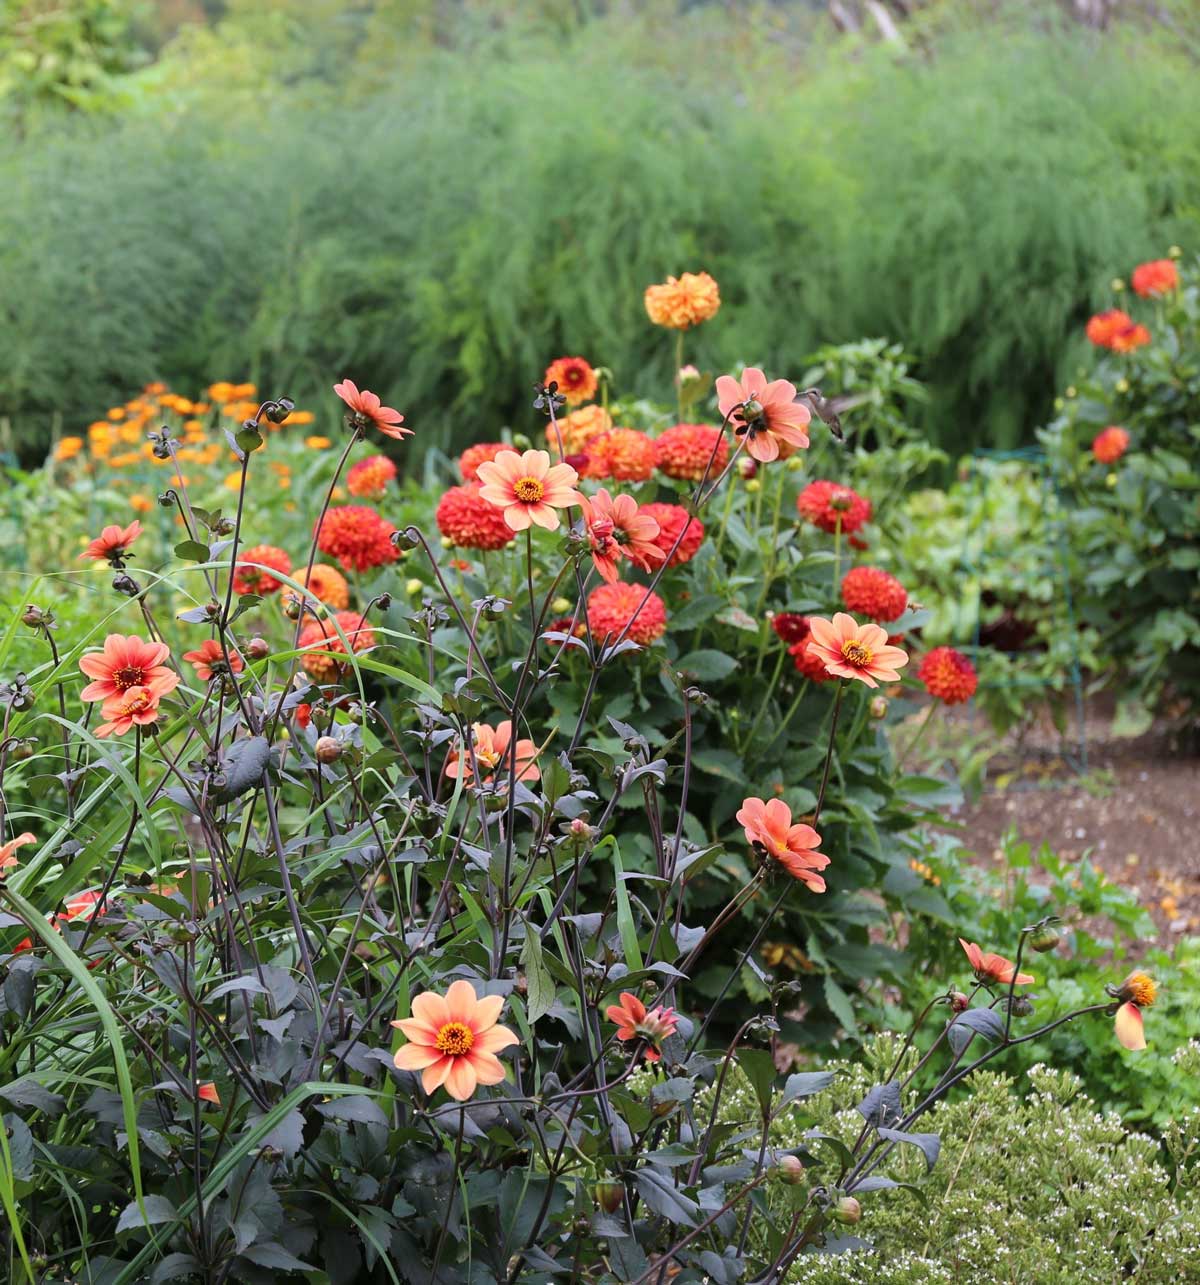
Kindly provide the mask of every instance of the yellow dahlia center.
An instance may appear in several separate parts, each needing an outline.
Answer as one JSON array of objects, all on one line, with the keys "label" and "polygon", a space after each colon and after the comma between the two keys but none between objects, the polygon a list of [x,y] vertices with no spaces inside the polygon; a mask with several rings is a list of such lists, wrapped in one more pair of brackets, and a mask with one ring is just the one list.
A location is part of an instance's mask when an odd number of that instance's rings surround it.
[{"label": "yellow dahlia center", "polygon": [[450,1022],[440,1027],[435,1040],[435,1047],[442,1053],[449,1056],[456,1056],[468,1053],[474,1044],[475,1036],[471,1028],[461,1022]]},{"label": "yellow dahlia center", "polygon": [[123,691],[133,687],[144,685],[144,669],[139,666],[126,666],[115,671],[112,676],[112,680],[117,687]]},{"label": "yellow dahlia center", "polygon": [[858,640],[851,640],[844,643],[842,647],[842,654],[847,663],[855,667],[864,668],[871,663],[873,656],[872,650]]},{"label": "yellow dahlia center", "polygon": [[539,479],[531,476],[524,476],[515,482],[513,488],[514,494],[517,500],[524,503],[535,503],[541,501],[544,495],[545,489],[543,482]]},{"label": "yellow dahlia center", "polygon": [[1135,972],[1126,981],[1123,988],[1127,995],[1129,1000],[1140,1007],[1148,1007],[1154,1004],[1156,996],[1156,984],[1152,978],[1143,972]]}]

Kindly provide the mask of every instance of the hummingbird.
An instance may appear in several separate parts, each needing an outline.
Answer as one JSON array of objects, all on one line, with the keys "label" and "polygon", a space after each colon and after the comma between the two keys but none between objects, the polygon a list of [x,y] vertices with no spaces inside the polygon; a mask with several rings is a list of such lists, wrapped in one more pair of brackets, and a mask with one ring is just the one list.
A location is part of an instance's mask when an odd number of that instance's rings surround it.
[{"label": "hummingbird", "polygon": [[845,439],[838,411],[849,409],[862,403],[866,397],[841,397],[834,399],[829,399],[824,396],[820,388],[814,387],[803,391],[799,396],[808,402],[815,413],[830,429],[834,436],[841,442]]}]

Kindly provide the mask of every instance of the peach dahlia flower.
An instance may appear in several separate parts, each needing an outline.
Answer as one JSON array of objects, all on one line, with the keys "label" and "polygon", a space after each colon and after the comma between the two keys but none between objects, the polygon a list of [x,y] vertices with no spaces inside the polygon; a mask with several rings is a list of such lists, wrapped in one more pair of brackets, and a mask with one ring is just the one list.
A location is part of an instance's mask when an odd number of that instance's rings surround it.
[{"label": "peach dahlia flower", "polygon": [[180,682],[179,676],[163,663],[169,658],[169,649],[165,643],[149,642],[135,636],[109,634],[100,653],[87,653],[78,660],[81,671],[92,680],[80,694],[84,701],[108,701],[123,694],[133,688],[146,687],[158,698],[172,691]]},{"label": "peach dahlia flower", "polygon": [[[512,720],[503,720],[494,727],[484,723],[475,723],[472,727],[472,746],[483,784],[490,784],[496,774],[505,782],[511,773],[512,735]],[[519,781],[535,781],[541,776],[536,764],[537,748],[531,739],[518,739],[515,746],[517,777]],[[472,756],[464,749],[459,749],[445,769],[446,775],[455,778],[462,776],[466,784],[473,784]]]},{"label": "peach dahlia flower", "polygon": [[818,893],[826,891],[826,882],[817,872],[830,865],[830,858],[816,850],[822,839],[812,827],[802,823],[793,824],[790,808],[779,798],[765,802],[758,797],[745,798],[736,818],[743,827],[748,842],[763,849],[790,874]]},{"label": "peach dahlia flower", "polygon": [[513,531],[522,531],[536,525],[552,531],[560,525],[557,510],[579,503],[575,486],[579,478],[574,468],[564,463],[552,465],[549,454],[540,450],[528,450],[521,454],[509,449],[498,454],[494,460],[481,463],[476,471],[482,484],[479,493],[485,500],[502,509],[506,523]]},{"label": "peach dahlia flower", "polygon": [[879,681],[900,681],[898,670],[908,663],[908,655],[903,649],[889,645],[887,632],[875,623],[858,623],[848,613],[837,612],[831,621],[817,616],[809,617],[810,634],[809,653],[823,661],[829,673],[838,677],[858,679],[870,687],[876,687]]},{"label": "peach dahlia flower", "polygon": [[720,413],[729,417],[736,436],[745,436],[748,455],[761,462],[770,462],[780,458],[782,448],[807,448],[810,442],[805,430],[811,419],[811,412],[804,403],[796,401],[797,390],[793,384],[783,379],[768,382],[760,368],[744,368],[740,381],[726,374],[715,380]]},{"label": "peach dahlia flower", "polygon": [[[1003,985],[1007,985],[1013,982],[1014,964],[1006,958],[994,953],[985,953],[977,944],[967,942],[960,938],[960,943],[976,976],[979,981]],[[1035,980],[1032,974],[1016,973],[1015,984],[1020,985],[1032,984]]]}]

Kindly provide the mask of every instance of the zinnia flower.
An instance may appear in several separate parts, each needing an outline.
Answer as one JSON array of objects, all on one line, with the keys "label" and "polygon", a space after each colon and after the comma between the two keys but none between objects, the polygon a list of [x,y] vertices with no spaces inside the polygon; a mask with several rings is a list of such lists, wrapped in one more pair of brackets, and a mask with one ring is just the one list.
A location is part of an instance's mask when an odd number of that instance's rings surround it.
[{"label": "zinnia flower", "polygon": [[1155,980],[1144,972],[1135,971],[1128,975],[1119,987],[1107,987],[1109,994],[1121,1003],[1114,1016],[1114,1030],[1119,1043],[1128,1050],[1141,1050],[1146,1048],[1141,1010],[1154,1004],[1157,990]]},{"label": "zinnia flower", "polygon": [[[1006,985],[1012,983],[1015,967],[1011,961],[994,953],[984,953],[977,944],[967,942],[960,937],[959,941],[978,980],[989,984]],[[1015,978],[1015,985],[1031,985],[1035,980],[1034,976],[1019,972]]]},{"label": "zinnia flower", "polygon": [[735,817],[743,827],[747,841],[770,856],[795,878],[805,883],[812,891],[820,893],[826,891],[826,882],[817,872],[830,865],[830,858],[816,850],[822,839],[811,826],[801,823],[792,824],[791,809],[779,798],[764,802],[761,798],[748,797]]},{"label": "zinnia flower", "polygon": [[[472,727],[472,746],[482,785],[493,785],[497,777],[500,783],[506,783],[511,772],[511,757],[515,748],[517,781],[535,781],[541,776],[536,764],[537,749],[532,740],[520,739],[512,747],[512,722],[504,719],[494,727],[483,723],[475,723]],[[471,754],[461,747],[447,765],[445,774],[453,779],[461,776],[467,785],[475,784]]]},{"label": "zinnia flower", "polygon": [[302,567],[293,573],[293,578],[321,603],[336,610],[343,610],[348,607],[350,596],[349,584],[346,579],[336,568],[323,564],[315,563],[310,570]]},{"label": "zinnia flower", "polygon": [[716,314],[720,305],[719,289],[715,280],[707,272],[693,273],[684,272],[679,278],[670,275],[664,283],[649,286],[645,291],[644,300],[647,315],[654,324],[674,329],[687,329],[706,321]]},{"label": "zinnia flower", "polygon": [[808,652],[823,661],[829,673],[839,677],[859,679],[871,688],[878,686],[877,681],[899,681],[898,669],[907,664],[908,656],[902,649],[889,645],[887,633],[878,625],[871,623],[858,624],[848,613],[835,613],[832,621],[816,616],[808,618],[811,634]]},{"label": "zinnia flower", "polygon": [[159,711],[159,697],[155,691],[145,686],[136,686],[104,701],[101,708],[103,716],[107,721],[97,727],[95,733],[98,738],[104,738],[112,734],[123,735],[136,725],[141,726],[152,724],[157,720]]},{"label": "zinnia flower", "polygon": [[1123,311],[1115,308],[1105,310],[1092,316],[1084,329],[1088,339],[1095,345],[1100,347],[1111,348],[1113,339],[1118,331],[1132,325],[1132,319]]},{"label": "zinnia flower", "polygon": [[397,477],[397,466],[385,455],[373,455],[358,462],[349,469],[346,478],[346,486],[349,493],[355,497],[381,499],[385,495],[388,484]]},{"label": "zinnia flower", "polygon": [[[301,632],[298,641],[299,649],[346,654],[346,647],[330,620],[326,619],[308,623]],[[341,611],[336,613],[334,619],[348,640],[354,654],[365,651],[376,645],[374,632],[365,622],[365,617],[354,611]],[[332,657],[310,654],[302,657],[302,665],[306,672],[318,682],[331,682],[335,680],[341,663]]]},{"label": "zinnia flower", "polygon": [[169,648],[163,643],[145,641],[135,636],[109,634],[100,652],[86,654],[79,659],[80,670],[92,680],[81,692],[81,699],[88,701],[108,701],[133,689],[145,687],[157,698],[167,694],[180,683],[179,676],[163,663],[169,658]]},{"label": "zinnia flower", "polygon": [[599,405],[589,405],[558,419],[555,424],[548,424],[544,434],[549,448],[557,454],[560,435],[565,453],[569,456],[584,451],[593,439],[613,427],[613,421],[609,412]]},{"label": "zinnia flower", "polygon": [[[666,567],[672,567],[685,564],[693,558],[703,542],[705,534],[705,527],[699,518],[691,517],[683,506],[667,503],[651,503],[641,507],[641,513],[653,518],[659,525],[659,533],[656,539],[657,546],[667,558]],[[681,531],[684,535],[679,539]]]},{"label": "zinnia flower", "polygon": [[797,391],[794,385],[783,379],[768,382],[760,368],[744,368],[740,381],[728,375],[720,376],[715,382],[721,416],[728,416],[736,436],[745,436],[748,455],[761,462],[772,462],[780,457],[781,447],[804,448],[810,444],[805,429],[812,418],[808,406],[795,400]]},{"label": "zinnia flower", "polygon": [[1103,464],[1111,464],[1120,459],[1127,450],[1130,440],[1130,435],[1124,428],[1117,426],[1110,426],[1103,429],[1094,439],[1091,445],[1092,454],[1097,461]]},{"label": "zinnia flower", "polygon": [[594,437],[586,446],[587,465],[582,471],[584,476],[597,479],[610,477],[616,480],[636,482],[648,480],[652,476],[656,460],[654,441],[639,430],[627,428],[613,428]]},{"label": "zinnia flower", "polygon": [[713,425],[680,423],[668,428],[654,440],[656,467],[667,476],[682,480],[699,481],[706,475],[716,477],[727,464],[729,451],[728,443],[720,429]]},{"label": "zinnia flower", "polygon": [[1113,351],[1121,353],[1129,352],[1147,344],[1151,341],[1151,334],[1145,325],[1131,323],[1115,331],[1110,346]]},{"label": "zinnia flower", "polygon": [[510,1029],[497,1023],[505,1001],[499,994],[479,998],[470,982],[460,979],[452,983],[444,997],[427,991],[413,998],[412,1017],[390,1023],[401,1030],[409,1042],[396,1052],[394,1062],[398,1069],[421,1072],[423,1090],[430,1095],[443,1085],[454,1100],[465,1101],[473,1095],[478,1086],[502,1083],[506,1072],[496,1053],[520,1042]]},{"label": "zinnia flower", "polygon": [[35,836],[30,832],[24,832],[6,843],[0,845],[0,871],[12,868],[19,864],[19,860],[14,854],[18,848],[37,841]]},{"label": "zinnia flower", "polygon": [[235,593],[265,595],[276,591],[282,587],[282,582],[264,568],[269,568],[287,575],[291,574],[291,563],[287,552],[275,546],[259,545],[245,549],[238,559],[234,571],[233,586]]},{"label": "zinnia flower", "polygon": [[802,640],[807,640],[810,632],[807,617],[793,612],[777,612],[768,617],[771,627],[781,640],[790,645]]},{"label": "zinnia flower", "polygon": [[243,659],[236,650],[229,649],[228,660],[219,640],[207,639],[195,650],[183,654],[183,659],[193,665],[197,679],[202,682],[208,682],[216,675],[242,672],[244,667]]},{"label": "zinnia flower", "polygon": [[617,1025],[617,1039],[622,1042],[641,1039],[646,1041],[645,1059],[649,1062],[661,1061],[660,1045],[662,1041],[674,1034],[677,1028],[677,1018],[674,1009],[658,1006],[648,1011],[642,1001],[629,992],[621,992],[619,1004],[609,1006],[606,1010],[606,1017]]},{"label": "zinnia flower", "polygon": [[493,550],[505,547],[513,538],[513,532],[506,521],[504,512],[482,497],[478,484],[466,484],[449,488],[440,499],[435,514],[435,520],[441,533],[459,547],[483,550]]},{"label": "zinnia flower", "polygon": [[843,579],[841,588],[843,600],[848,610],[863,615],[878,622],[896,621],[903,614],[907,606],[907,592],[897,579],[880,569],[869,567],[855,567],[850,570]]},{"label": "zinnia flower", "polygon": [[343,568],[360,572],[394,562],[400,555],[390,540],[396,529],[372,507],[359,505],[344,505],[329,508],[317,532],[317,544],[320,551],[338,560]]},{"label": "zinnia flower", "polygon": [[487,461],[494,460],[501,452],[513,448],[503,443],[478,443],[467,448],[459,458],[458,465],[463,480],[469,482],[477,480],[477,469],[479,464]]},{"label": "zinnia flower", "polygon": [[548,452],[530,449],[521,454],[510,450],[502,452],[493,460],[479,464],[477,472],[482,483],[480,494],[484,499],[502,509],[505,522],[514,531],[523,531],[535,525],[551,530],[557,528],[560,520],[557,510],[578,503],[579,497],[575,488],[578,478],[575,468],[563,463],[552,466]]},{"label": "zinnia flower", "polygon": [[948,705],[964,703],[972,698],[978,688],[978,675],[967,657],[952,647],[942,646],[933,649],[924,656],[918,669],[917,676],[931,696],[941,700]]},{"label": "zinnia flower", "polygon": [[793,658],[794,668],[805,678],[818,684],[833,680],[834,675],[829,672],[824,661],[819,654],[812,650],[812,636],[808,618],[787,613],[779,613],[802,622],[802,627],[789,624],[789,632],[794,634],[787,648],[788,654]]},{"label": "zinnia flower", "polygon": [[1151,297],[1164,295],[1177,288],[1179,281],[1177,266],[1170,258],[1155,260],[1143,263],[1134,269],[1131,278],[1131,285],[1136,294],[1142,297]]},{"label": "zinnia flower", "polygon": [[351,414],[349,418],[356,429],[363,430],[370,424],[389,437],[399,440],[408,435],[412,435],[412,430],[402,427],[404,416],[391,407],[382,406],[378,396],[367,390],[360,391],[352,380],[346,379],[332,387],[335,394],[350,408]]},{"label": "zinnia flower", "polygon": [[114,524],[105,527],[98,538],[92,540],[85,551],[79,555],[81,559],[90,559],[100,561],[107,561],[115,568],[122,568],[131,546],[144,530],[139,520],[136,519],[124,528]]},{"label": "zinnia flower", "polygon": [[629,627],[627,637],[644,646],[654,642],[666,632],[667,620],[665,606],[658,595],[639,586],[618,581],[614,583],[599,586],[590,594],[587,602],[588,624],[593,636],[601,642],[617,638]]},{"label": "zinnia flower", "polygon": [[557,390],[565,399],[568,406],[574,407],[593,398],[598,388],[598,376],[589,363],[581,357],[560,357],[546,369],[543,379],[544,385],[557,384]]},{"label": "zinnia flower", "polygon": [[848,487],[826,480],[818,480],[808,484],[797,498],[797,508],[801,516],[822,530],[834,534],[839,528],[844,535],[858,530],[870,520],[872,512],[871,502]]},{"label": "zinnia flower", "polygon": [[623,493],[613,497],[602,487],[594,498],[580,497],[587,533],[591,544],[593,563],[603,579],[612,584],[618,580],[618,561],[623,555],[645,570],[650,570],[655,563],[663,561],[665,552],[658,543],[660,533],[658,522],[641,510],[632,496]]}]

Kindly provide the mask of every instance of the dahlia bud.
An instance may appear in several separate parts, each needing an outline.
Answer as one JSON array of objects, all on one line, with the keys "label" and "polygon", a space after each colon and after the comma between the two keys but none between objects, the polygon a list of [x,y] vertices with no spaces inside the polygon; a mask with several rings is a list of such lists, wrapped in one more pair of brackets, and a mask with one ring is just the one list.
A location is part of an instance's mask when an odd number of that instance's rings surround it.
[{"label": "dahlia bud", "polygon": [[412,578],[405,583],[405,589],[407,594],[414,596],[422,592],[424,584],[420,579]]},{"label": "dahlia bud", "polygon": [[797,1156],[788,1154],[780,1157],[773,1169],[773,1175],[787,1185],[798,1185],[804,1181],[804,1166]]},{"label": "dahlia bud", "polygon": [[272,423],[278,425],[284,422],[295,407],[295,403],[289,398],[285,396],[278,399],[269,405],[266,411],[267,418]]},{"label": "dahlia bud", "polygon": [[746,423],[757,421],[762,417],[764,412],[762,404],[755,398],[750,398],[743,403],[741,407],[741,416]]},{"label": "dahlia bud", "polygon": [[1168,250],[1168,257],[1172,259],[1179,259],[1183,257],[1183,250],[1177,245],[1172,245]]},{"label": "dahlia bud", "polygon": [[255,636],[248,641],[245,648],[247,657],[252,661],[260,661],[266,658],[270,653],[270,646],[266,639],[261,636]]},{"label": "dahlia bud", "polygon": [[1065,403],[1061,397],[1056,397],[1053,402],[1053,408],[1056,412],[1060,412],[1064,409]]},{"label": "dahlia bud", "polygon": [[1111,290],[1115,293],[1122,293],[1125,289],[1125,282],[1120,278],[1113,278],[1110,283]]},{"label": "dahlia bud", "polygon": [[441,547],[445,549],[450,549],[454,547],[453,541],[448,536],[443,536],[440,541]]},{"label": "dahlia bud", "polygon": [[301,599],[294,593],[286,590],[282,596],[282,607],[284,615],[291,620],[298,620],[302,614],[303,606]]},{"label": "dahlia bud", "polygon": [[746,456],[742,456],[738,461],[738,467],[740,476],[744,479],[748,480],[755,477],[758,471],[758,464],[752,457]]},{"label": "dahlia bud", "polygon": [[327,765],[335,762],[343,755],[343,744],[333,736],[321,736],[316,742],[314,749],[315,756],[318,762]]},{"label": "dahlia bud", "polygon": [[31,628],[47,628],[53,623],[53,617],[51,613],[33,604],[28,604],[22,615],[22,622]]},{"label": "dahlia bud", "polygon": [[597,1204],[605,1213],[614,1214],[623,1204],[625,1192],[623,1184],[616,1180],[609,1178],[597,1182],[593,1188],[593,1195]]},{"label": "dahlia bud", "polygon": [[1074,399],[1077,395],[1077,390],[1075,386],[1069,386],[1064,390],[1064,394],[1067,399]]},{"label": "dahlia bud", "polygon": [[888,710],[888,700],[883,696],[879,695],[874,697],[870,702],[869,709],[869,713],[871,718],[877,721],[886,718]]},{"label": "dahlia bud", "polygon": [[1122,377],[1116,381],[1115,390],[1119,393],[1123,394],[1128,392],[1131,386],[1129,381],[1126,377]]},{"label": "dahlia bud", "polygon": [[961,1013],[966,1011],[969,1006],[969,999],[967,995],[958,991],[954,991],[950,997],[950,1007],[954,1013]]},{"label": "dahlia bud", "polygon": [[389,610],[392,602],[392,598],[390,592],[385,592],[378,595],[376,599],[376,605],[381,612],[385,612]]},{"label": "dahlia bud", "polygon": [[394,532],[390,538],[394,547],[403,553],[416,548],[419,543],[419,538],[414,528],[405,528]]},{"label": "dahlia bud", "polygon": [[140,587],[136,581],[126,573],[122,572],[116,575],[112,582],[112,588],[118,592],[134,598],[140,591]]},{"label": "dahlia bud", "polygon": [[1026,1017],[1032,1015],[1035,1010],[1033,1002],[1026,994],[1017,994],[1013,996],[1008,1009],[1014,1017]]},{"label": "dahlia bud", "polygon": [[332,711],[323,703],[314,703],[311,707],[310,722],[320,730],[325,730],[332,724],[333,718]]},{"label": "dahlia bud", "polygon": [[836,1221],[845,1225],[855,1226],[861,1219],[861,1204],[852,1196],[842,1196],[833,1207],[832,1214]]},{"label": "dahlia bud", "polygon": [[9,754],[14,761],[26,761],[33,757],[37,743],[36,737],[28,737],[16,741],[9,746]]},{"label": "dahlia bud", "polygon": [[1061,939],[1060,933],[1052,923],[1047,923],[1042,925],[1028,937],[1028,944],[1031,949],[1039,953],[1043,953],[1053,950],[1058,944]]},{"label": "dahlia bud", "polygon": [[557,596],[551,603],[551,611],[556,615],[562,615],[572,610],[572,604],[569,599],[562,596]]},{"label": "dahlia bud", "polygon": [[1110,489],[1114,489],[1117,485],[1119,480],[1117,474],[1113,473],[1109,473],[1105,479],[1106,486]]},{"label": "dahlia bud", "polygon": [[748,493],[757,493],[761,488],[761,483],[757,478],[753,477],[746,481],[745,488]]},{"label": "dahlia bud", "polygon": [[785,464],[787,471],[794,472],[800,472],[804,466],[802,457],[798,454],[788,458]]}]

